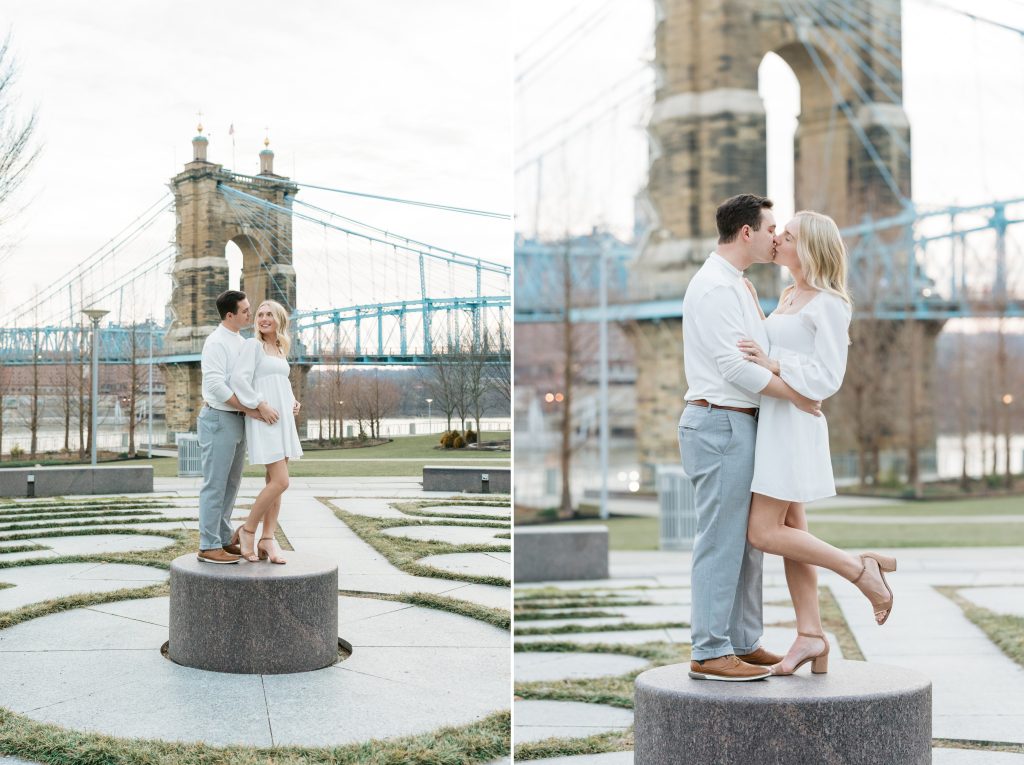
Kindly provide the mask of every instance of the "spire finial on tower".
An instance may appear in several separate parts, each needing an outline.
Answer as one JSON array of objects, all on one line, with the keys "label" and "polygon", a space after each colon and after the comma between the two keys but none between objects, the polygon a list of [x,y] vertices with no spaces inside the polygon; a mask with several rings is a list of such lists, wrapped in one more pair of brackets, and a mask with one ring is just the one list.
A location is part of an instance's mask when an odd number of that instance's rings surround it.
[{"label": "spire finial on tower", "polygon": [[200,110],[197,114],[198,119],[197,132],[201,135],[203,130],[202,119],[202,113]]}]

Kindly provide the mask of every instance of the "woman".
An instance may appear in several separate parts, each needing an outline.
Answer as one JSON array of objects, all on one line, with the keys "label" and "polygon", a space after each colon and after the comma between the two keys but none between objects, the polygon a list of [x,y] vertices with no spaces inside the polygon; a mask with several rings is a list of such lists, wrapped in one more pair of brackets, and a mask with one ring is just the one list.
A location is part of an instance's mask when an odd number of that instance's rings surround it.
[{"label": "woman", "polygon": [[[232,542],[240,544],[243,557],[252,562],[269,559],[274,564],[287,563],[275,539],[282,494],[289,486],[288,459],[301,457],[302,453],[294,418],[299,406],[294,397],[289,379],[289,366],[286,359],[290,346],[288,332],[288,316],[281,304],[267,299],[257,309],[255,319],[255,337],[244,342],[231,375],[229,385],[242,403],[255,409],[264,401],[278,413],[277,419],[265,421],[246,417],[246,439],[249,463],[266,465],[266,485],[257,497],[244,524],[237,529]],[[262,536],[256,542],[256,533],[261,520],[263,524]]]},{"label": "woman", "polygon": [[[782,661],[771,668],[774,675],[788,675],[810,660],[814,674],[827,672],[829,644],[824,635],[819,613],[816,566],[826,567],[851,581],[866,595],[874,608],[877,625],[886,622],[894,600],[883,573],[895,571],[896,560],[873,553],[855,555],[838,549],[808,533],[804,503],[836,495],[831,466],[826,418],[808,415],[783,399],[763,397],[759,417],[747,539],[759,550],[783,556],[788,585],[796,614],[798,637]],[[846,289],[846,252],[836,222],[823,214],[801,210],[775,238],[776,264],[788,268],[795,282],[781,294],[778,308],[764,321],[772,351],[767,355],[753,340],[738,343],[747,360],[765,367],[801,394],[821,401],[837,393],[845,374],[852,304]]]}]

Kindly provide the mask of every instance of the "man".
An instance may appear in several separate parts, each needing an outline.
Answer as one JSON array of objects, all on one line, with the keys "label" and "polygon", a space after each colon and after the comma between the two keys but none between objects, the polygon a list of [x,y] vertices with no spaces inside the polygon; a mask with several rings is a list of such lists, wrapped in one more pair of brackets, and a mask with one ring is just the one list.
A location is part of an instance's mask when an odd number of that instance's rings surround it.
[{"label": "man", "polygon": [[243,292],[229,289],[218,296],[215,302],[222,322],[206,339],[202,352],[202,391],[205,404],[198,418],[198,430],[202,461],[203,479],[199,500],[200,549],[198,561],[219,564],[235,564],[241,559],[240,547],[234,540],[230,520],[244,467],[245,437],[244,417],[248,415],[271,422],[276,421],[278,414],[265,402],[261,402],[259,409],[249,409],[242,404],[226,384],[244,340],[238,332],[252,321],[250,304]]},{"label": "man", "polygon": [[769,667],[783,659],[759,646],[763,630],[761,573],[763,556],[746,541],[753,472],[757,416],[760,394],[787,399],[806,412],[820,415],[820,403],[806,399],[764,368],[746,361],[736,343],[749,337],[767,349],[768,340],[753,292],[743,273],[752,264],[773,261],[775,223],[770,199],[746,193],[726,200],[717,209],[718,246],[688,284],[683,303],[684,365],[688,387],[678,429],[682,464],[695,486],[697,522],[692,561],[692,659],[689,675],[697,679],[736,681],[758,680],[770,675]]}]

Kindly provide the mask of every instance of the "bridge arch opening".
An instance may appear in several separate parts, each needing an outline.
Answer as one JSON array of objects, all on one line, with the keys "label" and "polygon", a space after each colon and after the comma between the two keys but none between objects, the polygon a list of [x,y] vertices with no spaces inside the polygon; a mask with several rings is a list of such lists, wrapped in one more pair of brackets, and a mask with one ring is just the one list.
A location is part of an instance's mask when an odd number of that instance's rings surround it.
[{"label": "bridge arch opening", "polygon": [[[226,246],[226,254],[233,249],[239,253],[239,289],[245,292],[253,309],[269,296],[266,281],[267,272],[264,266],[258,243],[247,234],[239,234],[229,240]],[[229,258],[229,268],[232,263]]]},{"label": "bridge arch opening", "polygon": [[241,278],[243,267],[243,253],[237,244],[230,240],[225,247],[225,255],[228,265],[228,284],[227,289],[237,290],[241,290]]},{"label": "bridge arch opening", "polygon": [[793,70],[782,57],[773,52],[768,52],[762,59],[758,69],[758,91],[763,101],[766,115],[766,158],[767,194],[775,203],[774,210],[778,226],[783,226],[792,216],[796,209],[794,179],[796,147],[795,142],[800,111],[800,83]]}]

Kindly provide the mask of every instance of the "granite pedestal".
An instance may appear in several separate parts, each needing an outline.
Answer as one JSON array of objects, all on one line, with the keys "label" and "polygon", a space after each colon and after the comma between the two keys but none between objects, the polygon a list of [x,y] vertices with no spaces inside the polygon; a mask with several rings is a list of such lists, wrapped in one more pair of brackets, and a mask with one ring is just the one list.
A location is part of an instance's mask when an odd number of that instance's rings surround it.
[{"label": "granite pedestal", "polygon": [[664,666],[640,674],[635,681],[635,765],[748,765],[752,763],[842,763],[846,765],[876,765],[880,763],[931,764],[931,680],[904,668],[831,658],[828,674],[811,675],[807,664],[793,676],[739,683],[690,679],[687,664]]},{"label": "granite pedestal", "polygon": [[242,674],[281,674],[316,670],[330,665],[338,659],[338,568],[333,562],[289,550],[285,566],[265,562],[222,565],[199,562],[194,552],[176,558],[171,565],[168,657],[178,664],[206,670]]},{"label": "granite pedestal", "polygon": [[511,472],[509,467],[471,466],[464,465],[456,466],[433,465],[423,467],[422,480],[423,491],[455,491],[473,493],[511,493]]},{"label": "granite pedestal", "polygon": [[609,575],[608,530],[605,525],[559,526],[517,527],[514,531],[514,577],[516,582],[607,579]]},{"label": "granite pedestal", "polygon": [[22,468],[0,468],[0,496],[11,497],[45,497],[67,495],[153,493],[153,466],[105,466],[75,465]]}]

